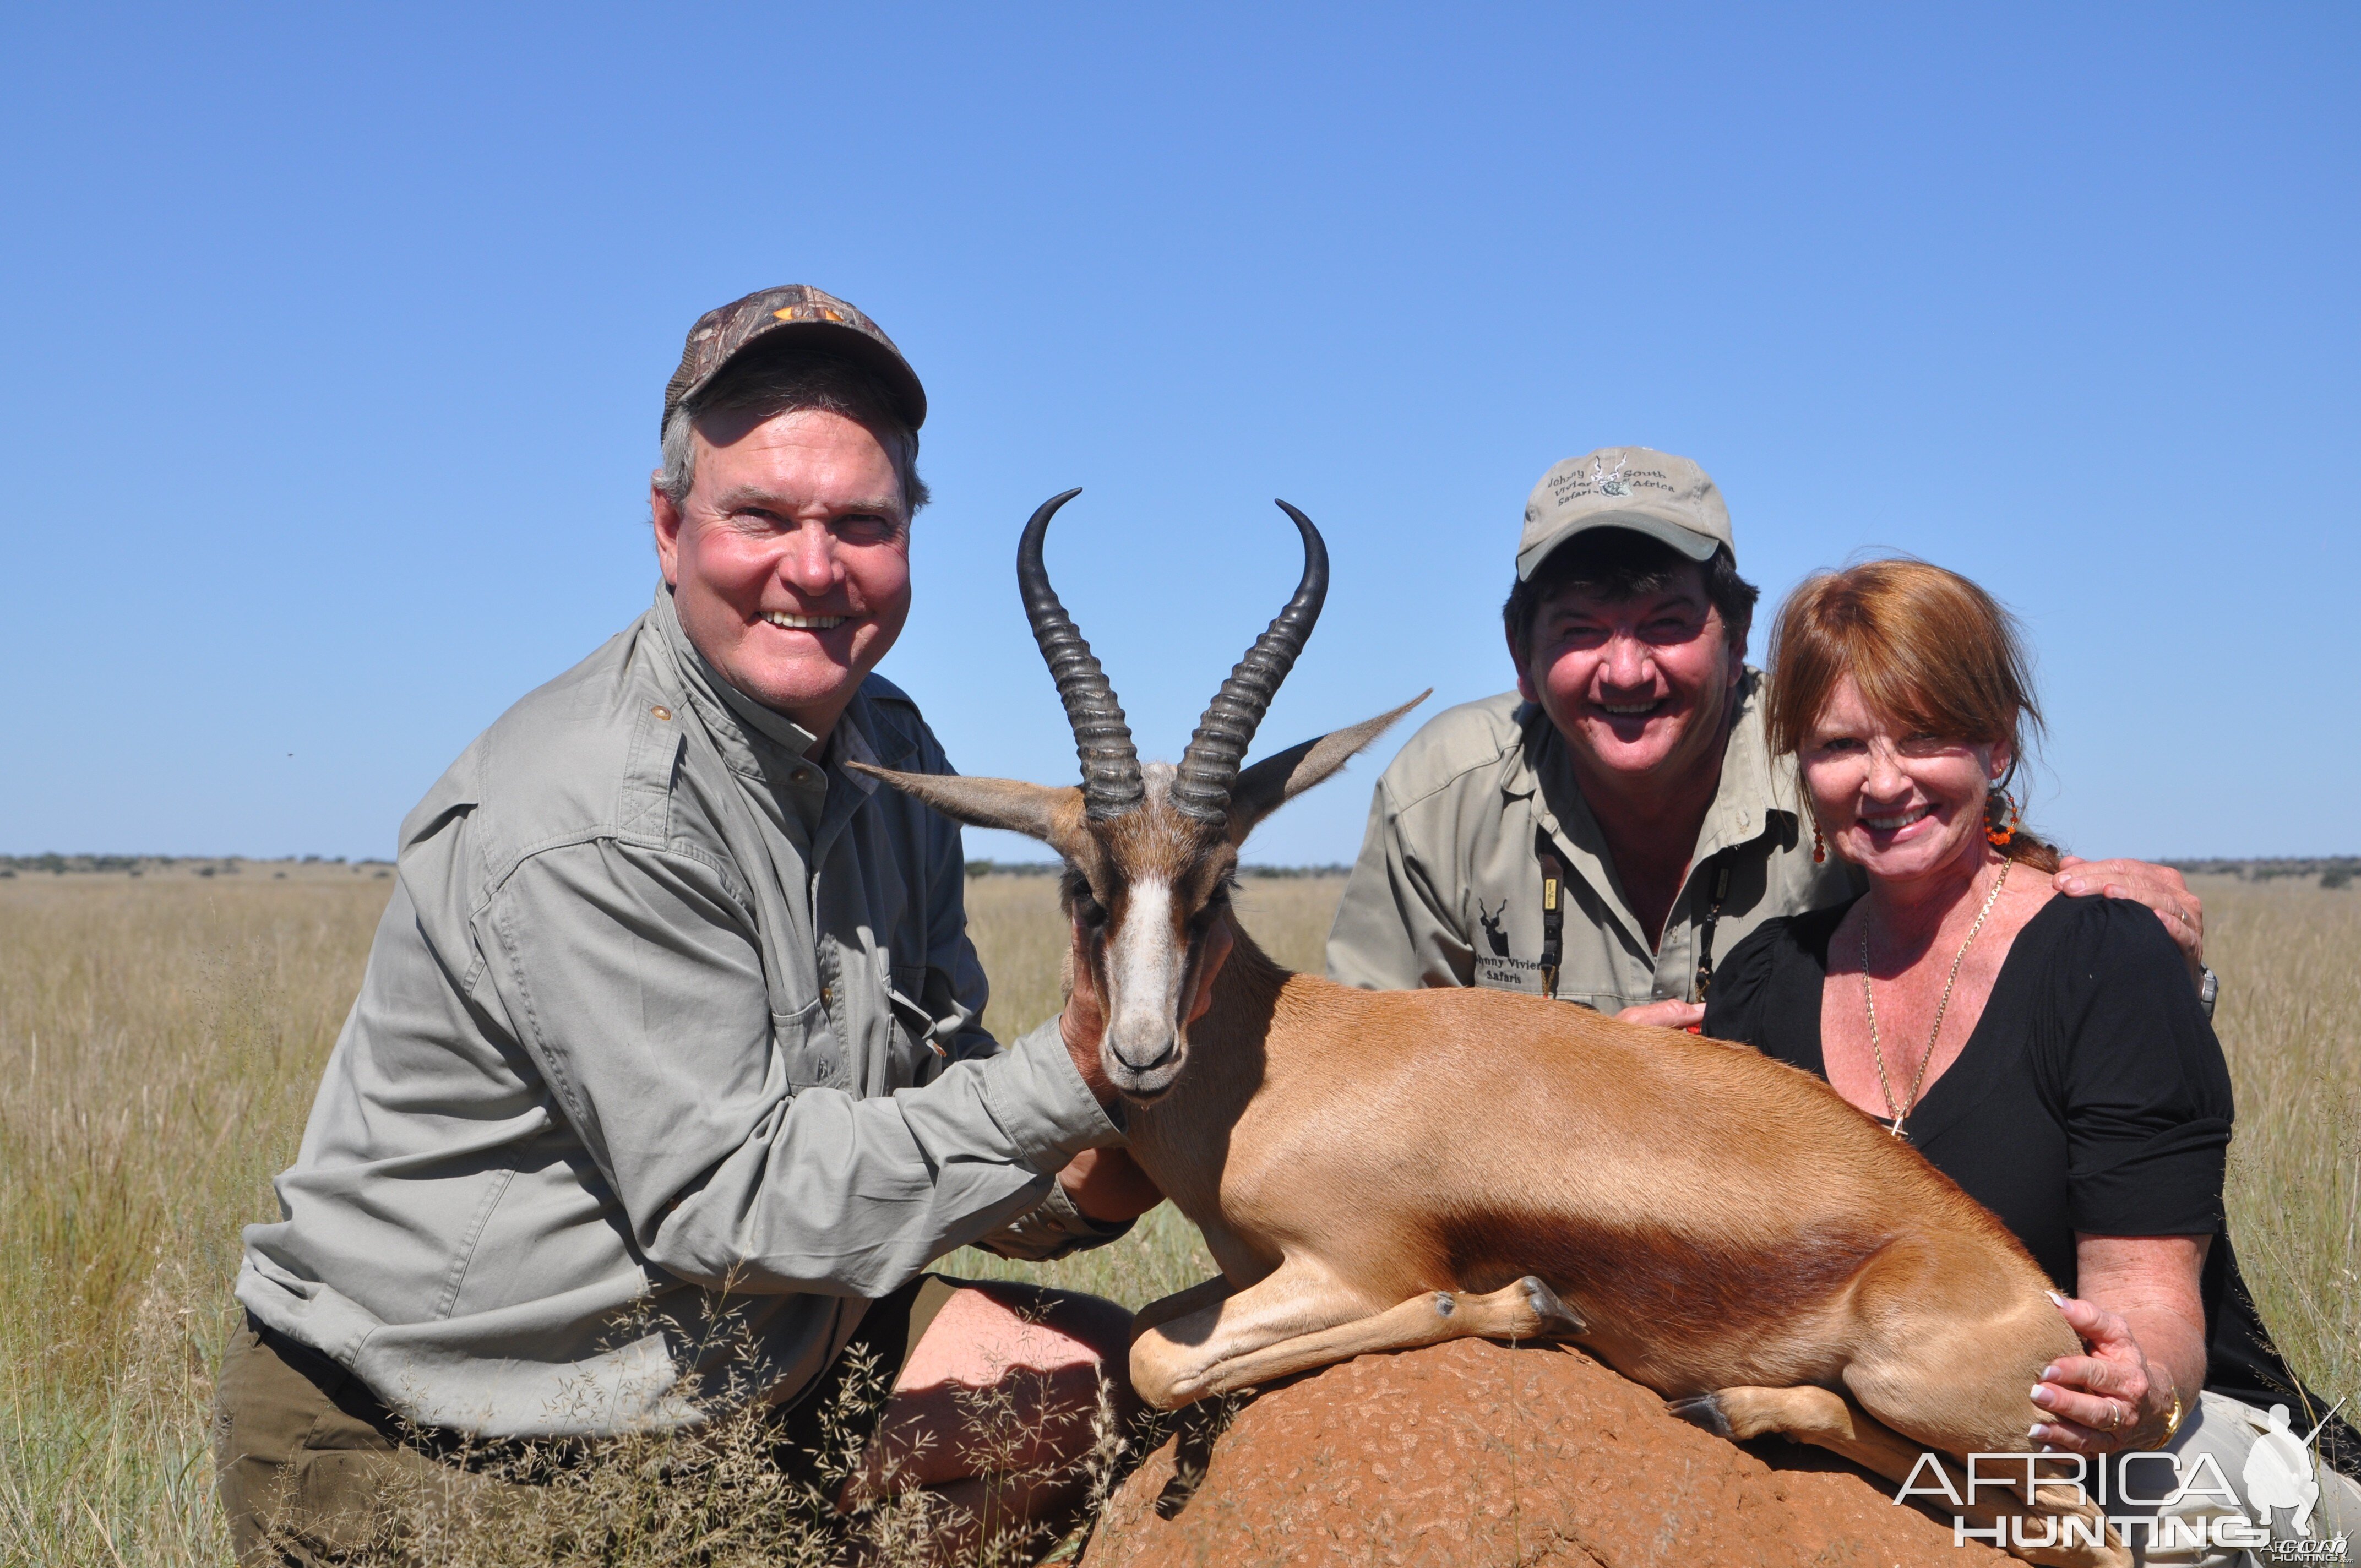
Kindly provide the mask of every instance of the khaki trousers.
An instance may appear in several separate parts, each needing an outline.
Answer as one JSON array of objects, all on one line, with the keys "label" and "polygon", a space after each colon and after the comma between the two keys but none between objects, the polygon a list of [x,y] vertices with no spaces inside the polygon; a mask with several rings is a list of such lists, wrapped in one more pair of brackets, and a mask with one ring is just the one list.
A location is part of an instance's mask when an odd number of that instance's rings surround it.
[{"label": "khaki trousers", "polygon": [[402,1442],[397,1421],[359,1380],[327,1356],[266,1331],[249,1315],[225,1353],[217,1387],[214,1437],[219,1491],[239,1563],[316,1568],[391,1542],[393,1499],[423,1485],[470,1488],[497,1486]]},{"label": "khaki trousers", "polygon": [[[241,1568],[316,1568],[380,1552],[397,1558],[397,1504],[440,1500],[495,1510],[504,1496],[530,1496],[530,1483],[482,1475],[440,1452],[465,1446],[454,1434],[412,1432],[350,1372],[329,1357],[266,1329],[249,1314],[227,1348],[217,1384],[214,1442],[219,1492]],[[924,1274],[891,1295],[871,1304],[847,1350],[868,1347],[888,1389],[945,1302],[962,1282]],[[815,1390],[781,1418],[779,1453],[790,1464],[819,1441],[819,1414],[850,1372],[850,1354],[841,1356]],[[501,1457],[505,1446],[490,1444],[490,1458]]]}]

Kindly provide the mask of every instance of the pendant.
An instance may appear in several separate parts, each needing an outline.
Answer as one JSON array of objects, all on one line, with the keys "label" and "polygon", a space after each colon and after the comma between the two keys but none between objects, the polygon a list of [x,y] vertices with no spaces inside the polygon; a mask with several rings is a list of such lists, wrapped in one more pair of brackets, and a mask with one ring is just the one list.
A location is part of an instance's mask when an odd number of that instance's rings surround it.
[{"label": "pendant", "polygon": [[1889,1133],[1894,1139],[1905,1145],[1910,1144],[1912,1140],[1903,1125],[1903,1118],[1898,1117],[1887,1125]]}]

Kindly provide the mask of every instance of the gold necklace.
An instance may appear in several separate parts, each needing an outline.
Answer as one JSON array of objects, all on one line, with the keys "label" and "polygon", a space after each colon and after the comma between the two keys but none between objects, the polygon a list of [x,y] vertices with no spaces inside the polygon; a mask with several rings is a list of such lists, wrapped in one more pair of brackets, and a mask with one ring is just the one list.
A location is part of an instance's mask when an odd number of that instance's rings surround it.
[{"label": "gold necklace", "polygon": [[1912,1083],[1908,1101],[1897,1108],[1882,1053],[1870,977],[1870,917],[1865,910],[1861,934],[1861,983],[1873,1058],[1889,1115],[1888,1130],[1894,1138],[1909,1141],[1903,1126],[1918,1102],[1922,1084],[1935,1051],[1942,1022],[1964,958],[1995,904],[2007,877],[2012,861],[2004,860],[2001,870],[1973,924],[1956,954],[1937,1008],[1926,1051]]}]

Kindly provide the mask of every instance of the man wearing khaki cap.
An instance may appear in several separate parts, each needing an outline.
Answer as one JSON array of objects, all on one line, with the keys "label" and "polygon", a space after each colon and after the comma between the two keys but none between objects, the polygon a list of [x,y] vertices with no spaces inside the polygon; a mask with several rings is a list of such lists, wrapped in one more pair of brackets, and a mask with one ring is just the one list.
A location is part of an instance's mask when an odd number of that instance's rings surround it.
[{"label": "man wearing khaki cap", "polygon": [[[845,764],[950,771],[913,700],[873,673],[907,616],[922,386],[891,340],[855,307],[798,285],[751,295],[699,318],[666,392],[651,506],[661,581],[653,607],[583,663],[521,700],[471,744],[401,826],[397,884],[292,1167],[277,1180],[283,1217],[248,1229],[236,1294],[248,1313],[219,1382],[221,1490],[244,1561],[326,1562],[368,1544],[397,1482],[471,1475],[522,1442],[688,1427],[748,1398],[776,1412],[785,1464],[809,1463],[818,1408],[843,1382],[857,1346],[886,1375],[901,1481],[936,1493],[957,1550],[990,1496],[999,1526],[1064,1505],[1072,1486],[980,1476],[961,1453],[955,1392],[1021,1384],[1025,1406],[1089,1412],[1104,1366],[1119,1384],[1129,1314],[1095,1298],[938,1279],[925,1266],[966,1242],[1038,1258],[1116,1236],[1158,1197],[1121,1153],[1086,1000],[1004,1049],[980,1028],[986,985],[965,930],[956,827]],[[1087,1419],[1000,1436],[994,1470],[1051,1466],[1091,1440]]]},{"label": "man wearing khaki cap", "polygon": [[[1760,673],[1743,661],[1758,590],[1738,576],[1729,511],[1716,485],[1694,461],[1642,447],[1608,447],[1554,465],[1528,499],[1504,625],[1518,689],[1438,714],[1408,742],[1377,784],[1366,839],[1336,916],[1326,954],[1333,978],[1376,990],[1469,984],[1553,996],[1642,1022],[1688,1027],[1700,1021],[1714,963],[1765,920],[1839,903],[1857,891],[1840,861],[1816,861],[1794,772],[1773,758],[1764,738]],[[2135,861],[2070,862],[2058,875],[2062,891],[2122,893],[2158,909],[2195,964],[2202,944],[2202,910],[2176,872]]]}]

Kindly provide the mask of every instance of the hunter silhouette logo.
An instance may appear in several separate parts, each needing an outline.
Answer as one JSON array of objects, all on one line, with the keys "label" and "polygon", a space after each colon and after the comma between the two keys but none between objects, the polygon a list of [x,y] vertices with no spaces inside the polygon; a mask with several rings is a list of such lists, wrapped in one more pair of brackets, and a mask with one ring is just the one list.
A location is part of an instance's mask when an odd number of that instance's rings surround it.
[{"label": "hunter silhouette logo", "polygon": [[2341,1398],[2311,1431],[2301,1435],[2292,1431],[2289,1407],[2274,1403],[2268,1411],[2268,1429],[2257,1437],[2246,1461],[2242,1479],[2258,1525],[2269,1527],[2278,1509],[2292,1510],[2288,1528],[2295,1537],[2311,1539],[2313,1510],[2318,1502],[2320,1488],[2310,1447],[2345,1400]]}]

